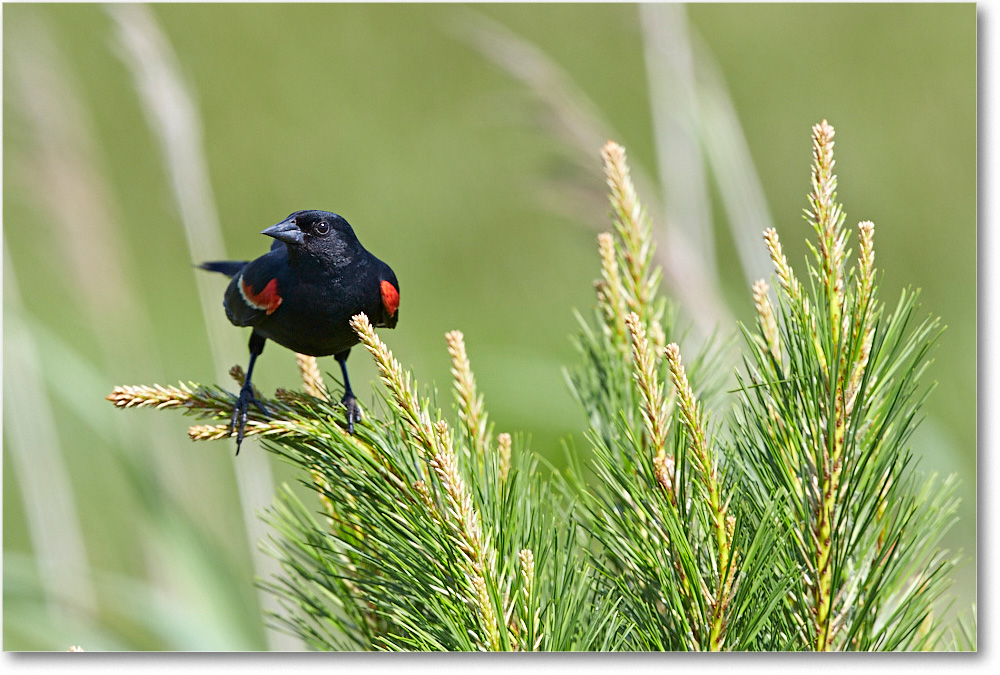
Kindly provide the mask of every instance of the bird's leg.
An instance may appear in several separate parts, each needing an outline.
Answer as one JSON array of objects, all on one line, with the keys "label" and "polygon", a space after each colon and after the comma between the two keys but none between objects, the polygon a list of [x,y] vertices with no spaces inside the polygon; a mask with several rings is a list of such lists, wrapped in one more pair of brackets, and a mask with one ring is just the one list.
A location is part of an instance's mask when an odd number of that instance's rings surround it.
[{"label": "bird's leg", "polygon": [[353,434],[354,423],[361,420],[361,411],[351,388],[346,365],[346,361],[351,349],[335,354],[335,358],[338,362],[341,368],[343,376],[345,391],[341,402],[346,410],[348,429],[349,433]]},{"label": "bird's leg", "polygon": [[248,410],[251,402],[265,415],[270,414],[259,399],[255,395],[251,379],[256,359],[262,353],[266,339],[255,332],[252,332],[249,343],[250,358],[244,382],[234,408],[229,428],[230,436],[235,429],[237,436],[237,449],[236,454],[238,455],[243,438],[248,416]]}]

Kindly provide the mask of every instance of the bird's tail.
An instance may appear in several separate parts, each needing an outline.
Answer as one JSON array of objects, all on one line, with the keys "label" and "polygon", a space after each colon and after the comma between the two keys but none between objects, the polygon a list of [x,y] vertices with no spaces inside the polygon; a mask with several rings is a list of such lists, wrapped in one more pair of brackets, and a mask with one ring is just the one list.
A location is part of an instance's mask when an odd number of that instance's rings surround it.
[{"label": "bird's tail", "polygon": [[202,263],[196,266],[204,270],[221,273],[229,277],[234,277],[240,272],[247,263],[246,261],[211,261]]}]

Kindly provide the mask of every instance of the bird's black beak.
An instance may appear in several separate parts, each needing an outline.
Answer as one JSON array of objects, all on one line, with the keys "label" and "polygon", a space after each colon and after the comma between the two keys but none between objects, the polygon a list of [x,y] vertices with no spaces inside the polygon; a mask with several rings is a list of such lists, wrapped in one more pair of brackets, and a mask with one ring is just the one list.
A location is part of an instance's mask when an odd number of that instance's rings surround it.
[{"label": "bird's black beak", "polygon": [[288,244],[299,245],[304,242],[304,235],[293,216],[262,231],[261,234],[269,236]]}]

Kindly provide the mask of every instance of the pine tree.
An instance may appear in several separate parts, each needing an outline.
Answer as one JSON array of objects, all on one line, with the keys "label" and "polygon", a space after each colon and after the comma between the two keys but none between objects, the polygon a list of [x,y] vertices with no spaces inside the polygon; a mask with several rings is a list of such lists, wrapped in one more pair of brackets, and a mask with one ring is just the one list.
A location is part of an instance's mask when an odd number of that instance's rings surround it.
[{"label": "pine tree", "polygon": [[[452,362],[454,414],[447,414],[398,362],[362,313],[351,324],[380,371],[379,403],[351,435],[311,356],[299,358],[304,392],[279,390],[265,401],[270,417],[252,409],[246,435],[261,435],[265,447],[299,468],[309,500],[285,485],[266,517],[274,531],[266,549],[281,562],[281,576],[259,582],[279,598],[285,611],[270,620],[316,649],[415,650],[856,650],[975,649],[975,622],[962,618],[953,632],[937,617],[958,557],[940,549],[940,539],[956,518],[955,480],[920,476],[908,446],[930,387],[921,382],[940,323],[935,319],[917,320],[917,293],[905,290],[893,307],[880,300],[872,222],[860,222],[854,264],[833,170],[833,128],[824,121],[813,129],[812,191],[806,216],[816,236],[803,282],[796,276],[773,229],[763,235],[775,269],[773,285],[762,279],[750,289],[758,320],[740,328],[744,343],[736,388],[727,398],[718,391],[722,352],[707,346],[693,360],[682,359],[674,309],[658,293],[661,275],[653,260],[651,228],[632,183],[624,149],[610,141],[602,151],[614,226],[597,238],[601,265],[596,307],[575,338],[582,359],[568,380],[587,417],[593,459],[586,467],[573,455],[564,474],[542,465],[519,438],[492,429],[460,331],[445,335]],[[218,387],[117,387],[108,398],[119,407],[174,407],[212,422],[191,427],[192,440],[226,439],[234,395]]]}]

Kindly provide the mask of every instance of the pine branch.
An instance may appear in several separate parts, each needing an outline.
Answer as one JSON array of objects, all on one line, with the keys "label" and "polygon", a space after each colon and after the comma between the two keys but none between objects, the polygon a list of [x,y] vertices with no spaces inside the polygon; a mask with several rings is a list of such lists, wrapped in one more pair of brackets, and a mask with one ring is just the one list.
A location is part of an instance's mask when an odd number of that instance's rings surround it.
[{"label": "pine branch", "polygon": [[[747,340],[746,379],[740,378],[743,399],[741,417],[734,431],[748,495],[756,495],[761,510],[771,495],[783,494],[790,537],[788,546],[803,574],[786,607],[811,649],[897,649],[913,643],[917,624],[927,617],[953,562],[933,553],[947,522],[930,518],[918,496],[907,443],[926,392],[920,393],[919,379],[937,331],[937,321],[928,320],[913,328],[914,294],[905,293],[891,314],[877,298],[873,223],[865,221],[858,225],[859,247],[857,265],[848,270],[843,208],[836,201],[832,128],[825,121],[813,128],[813,187],[806,216],[818,239],[808,271],[813,284],[807,289],[799,283],[781,251],[776,231],[764,233],[778,280],[778,309],[767,301],[765,281],[754,286],[753,293],[758,312],[757,331],[743,330]],[[949,514],[952,505],[947,495],[939,510]],[[923,580],[914,587],[905,585],[916,579]],[[906,589],[924,588],[920,594]]]},{"label": "pine branch", "polygon": [[484,408],[483,397],[477,393],[475,380],[467,354],[463,334],[459,331],[451,331],[445,335],[449,354],[452,360],[452,373],[454,380],[454,390],[459,416],[469,437],[469,446],[477,456],[481,456],[486,452],[491,440],[491,433],[487,423],[487,415]]},{"label": "pine branch", "polygon": [[[774,539],[773,522],[762,528],[729,512],[715,452],[711,449],[704,414],[682,364],[676,345],[665,345],[672,326],[663,324],[665,305],[651,306],[655,293],[636,293],[636,289],[656,289],[658,273],[645,258],[652,247],[649,224],[642,219],[642,207],[628,181],[628,169],[622,149],[609,142],[604,153],[611,194],[614,233],[599,237],[602,276],[597,286],[598,330],[583,323],[579,342],[585,365],[572,377],[574,392],[590,416],[597,481],[592,498],[585,501],[584,524],[599,544],[592,558],[606,580],[605,593],[617,598],[622,612],[634,626],[635,648],[653,649],[718,650],[726,647],[731,624],[748,630],[731,641],[743,649],[760,644],[785,588],[768,575],[743,582],[740,567],[745,563],[755,569],[782,569],[781,563],[772,557],[776,547],[759,544]],[[677,395],[665,396],[662,381],[672,379]],[[620,349],[622,327],[627,328],[627,350]],[[746,545],[748,555],[736,554],[737,547]]]},{"label": "pine branch", "polygon": [[[455,418],[450,421],[391,352],[363,313],[350,322],[380,372],[375,409],[348,434],[313,357],[297,356],[304,391],[279,390],[265,402],[268,415],[251,408],[246,432],[301,471],[301,488],[317,494],[318,504],[285,485],[266,517],[274,530],[266,548],[281,564],[282,574],[259,583],[276,595],[284,609],[269,620],[317,649],[416,650],[904,650],[975,647],[975,624],[963,619],[951,634],[938,618],[958,558],[940,549],[943,535],[956,519],[955,481],[918,475],[908,446],[929,388],[921,382],[940,328],[936,319],[917,320],[916,293],[905,291],[893,307],[879,299],[874,223],[859,223],[857,260],[850,266],[844,213],[836,198],[832,127],[825,122],[813,128],[812,188],[806,217],[817,239],[802,282],[785,257],[776,230],[768,229],[763,238],[775,268],[774,295],[765,279],[752,285],[755,325],[740,327],[746,344],[735,415],[721,417],[706,404],[722,360],[708,347],[682,362],[672,309],[658,294],[660,270],[653,264],[652,230],[631,179],[624,149],[609,141],[602,152],[610,195],[612,230],[597,237],[600,270],[591,322],[578,315],[581,363],[567,378],[587,417],[593,461],[585,470],[571,453],[568,473],[544,472],[519,436],[493,432],[461,331],[445,334],[452,369]],[[176,409],[203,420],[188,431],[192,440],[228,439],[234,393],[183,382],[176,386],[117,386],[107,398],[119,408]],[[230,375],[241,385],[244,372],[235,366]]]}]

